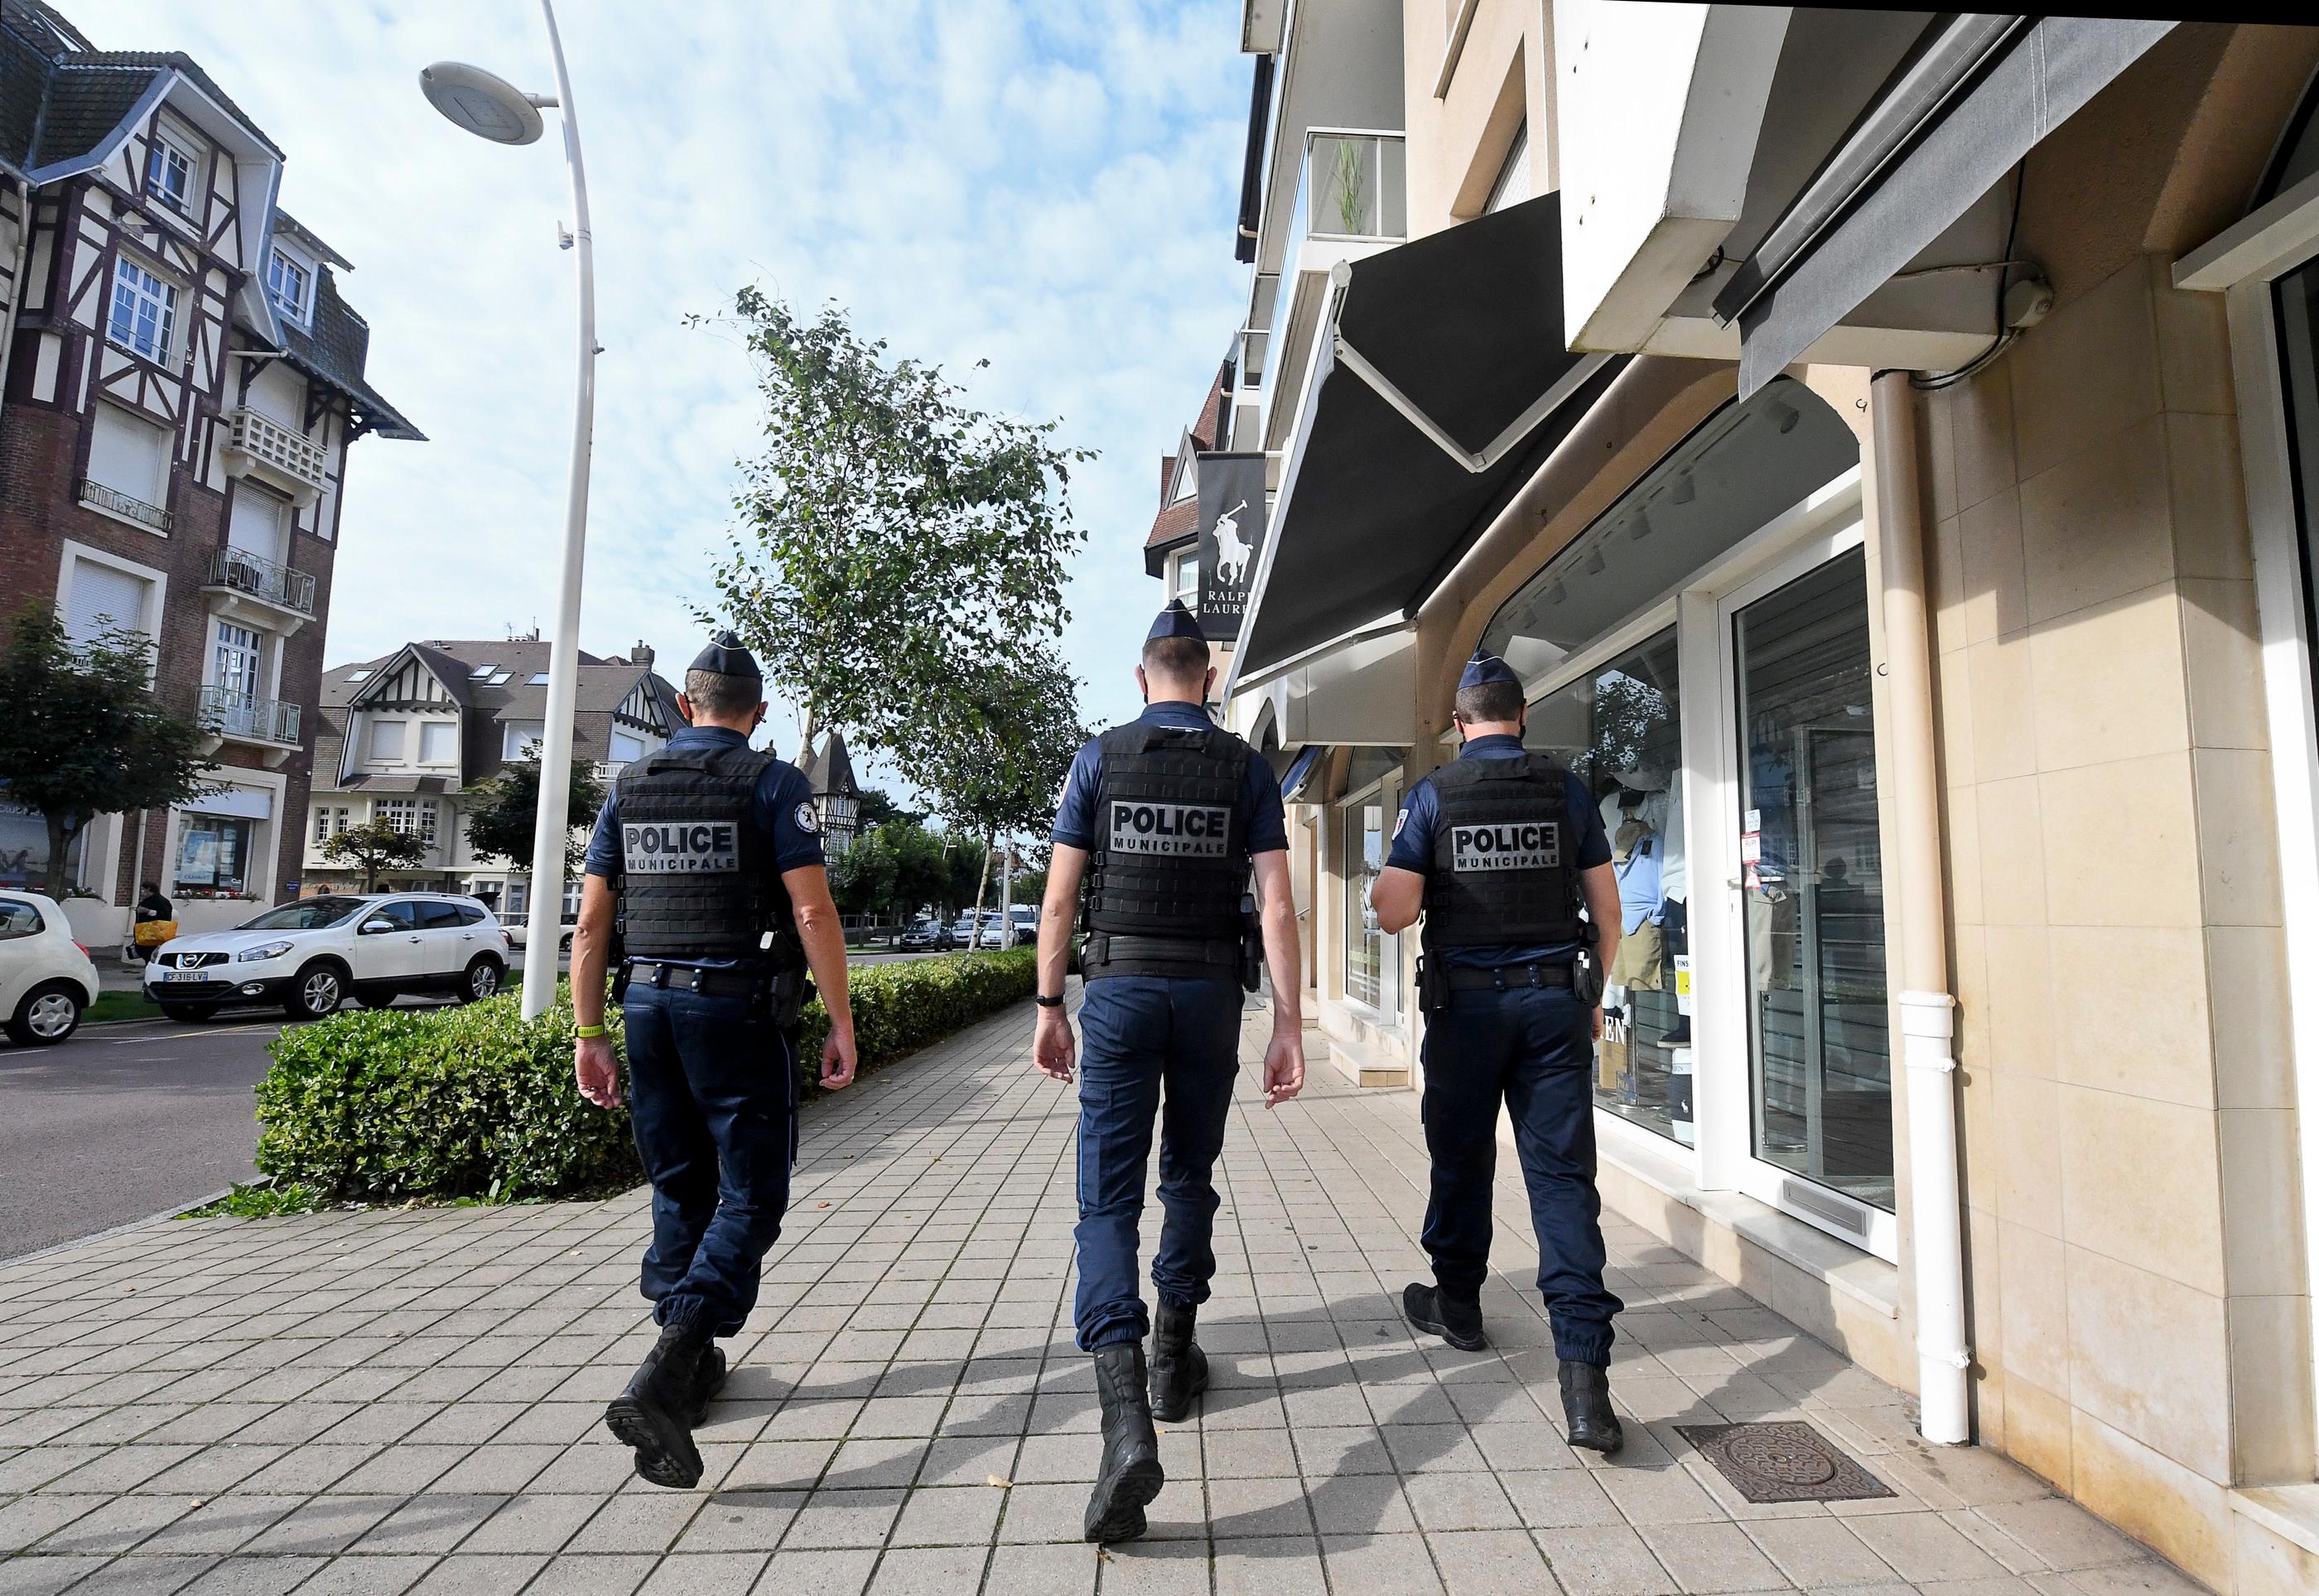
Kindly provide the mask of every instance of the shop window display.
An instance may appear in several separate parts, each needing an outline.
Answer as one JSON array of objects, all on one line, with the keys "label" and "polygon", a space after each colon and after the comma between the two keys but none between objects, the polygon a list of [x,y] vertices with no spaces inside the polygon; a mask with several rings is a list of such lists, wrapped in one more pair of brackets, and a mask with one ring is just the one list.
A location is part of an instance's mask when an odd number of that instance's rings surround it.
[{"label": "shop window display", "polygon": [[240,895],[248,890],[247,870],[252,826],[246,819],[201,814],[186,814],[182,819],[174,882],[176,890],[199,895]]},{"label": "shop window display", "polygon": [[1622,936],[1605,995],[1605,1032],[1596,1050],[1595,1102],[1604,1110],[1686,1144],[1694,1141],[1688,953],[1689,888],[1681,792],[1680,702],[1675,637],[1672,627],[1538,700],[1530,708],[1525,745],[1562,761],[1581,778],[1600,807],[1620,886]]}]

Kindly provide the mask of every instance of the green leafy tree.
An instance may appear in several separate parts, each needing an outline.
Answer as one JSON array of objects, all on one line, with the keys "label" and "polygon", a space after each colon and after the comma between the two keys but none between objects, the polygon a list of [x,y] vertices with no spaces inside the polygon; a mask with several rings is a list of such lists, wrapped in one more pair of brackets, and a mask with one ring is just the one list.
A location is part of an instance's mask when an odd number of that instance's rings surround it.
[{"label": "green leafy tree", "polygon": [[979,913],[992,873],[983,867],[997,837],[1019,834],[1043,834],[1051,828],[1055,804],[1072,760],[1087,735],[1077,710],[1075,681],[1049,651],[1024,670],[1007,671],[987,667],[961,669],[942,731],[916,773],[920,785],[957,834],[979,841],[974,904]]},{"label": "green leafy tree", "polygon": [[93,819],[105,814],[163,807],[188,800],[202,792],[199,725],[165,708],[152,693],[154,648],[142,633],[111,628],[84,647],[76,647],[51,607],[37,601],[18,613],[0,668],[0,771],[10,799],[44,816],[49,837],[48,891],[54,896],[65,888],[70,841]]},{"label": "green leafy tree", "polygon": [[988,860],[985,844],[979,840],[951,835],[945,837],[943,857],[945,875],[944,890],[939,900],[945,915],[953,915],[969,905],[978,901]]},{"label": "green leafy tree", "polygon": [[897,805],[884,789],[877,788],[862,788],[857,795],[861,824],[865,829],[895,822],[920,822],[925,818],[925,811],[905,809]]},{"label": "green leafy tree", "polygon": [[830,859],[828,875],[834,900],[842,913],[884,919],[891,908],[897,875],[897,861],[880,828],[863,832],[850,848]]},{"label": "green leafy tree", "polygon": [[[483,802],[467,812],[467,834],[471,850],[479,860],[504,860],[516,869],[531,871],[542,771],[541,757],[536,744],[519,760],[506,764],[497,777],[483,786]],[[578,828],[591,826],[605,800],[605,789],[586,762],[574,760],[570,770],[568,815]],[[577,870],[586,847],[583,831],[570,831],[564,842],[564,870],[567,875]]]},{"label": "green leafy tree", "polygon": [[364,874],[365,892],[374,892],[381,871],[410,868],[424,861],[427,845],[418,833],[397,830],[385,817],[377,817],[361,825],[350,826],[331,837],[322,847],[326,858],[358,870]]},{"label": "green leafy tree", "polygon": [[930,905],[937,913],[946,910],[955,899],[950,889],[951,870],[944,838],[910,819],[891,821],[880,828],[880,842],[894,861],[895,870],[890,900],[897,919],[906,917]]},{"label": "green leafy tree", "polygon": [[1070,521],[1069,471],[1093,453],[1056,444],[1056,422],[1025,420],[973,408],[935,365],[890,356],[883,340],[865,339],[835,305],[807,320],[753,286],[738,293],[732,315],[755,363],[764,412],[762,453],[742,463],[741,523],[714,578],[718,608],[699,612],[707,622],[729,617],[774,685],[801,708],[808,746],[820,724],[839,725],[860,749],[889,755],[912,780],[943,756],[939,741],[979,712],[962,699],[961,662],[998,676],[1039,672],[1069,615],[1061,599],[1065,561],[1087,536]]}]

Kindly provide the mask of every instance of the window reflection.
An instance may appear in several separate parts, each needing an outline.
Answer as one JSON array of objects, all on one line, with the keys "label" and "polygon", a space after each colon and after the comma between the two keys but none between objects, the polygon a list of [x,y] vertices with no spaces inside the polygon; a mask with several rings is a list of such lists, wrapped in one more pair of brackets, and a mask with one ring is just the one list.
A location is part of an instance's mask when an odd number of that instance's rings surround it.
[{"label": "window reflection", "polygon": [[1622,935],[1605,996],[1605,1035],[1596,1050],[1595,1100],[1600,1107],[1687,1144],[1693,1139],[1688,990],[1688,882],[1681,797],[1680,699],[1675,636],[1672,627],[1530,706],[1525,745],[1551,754],[1579,776],[1598,805],[1620,883]]}]

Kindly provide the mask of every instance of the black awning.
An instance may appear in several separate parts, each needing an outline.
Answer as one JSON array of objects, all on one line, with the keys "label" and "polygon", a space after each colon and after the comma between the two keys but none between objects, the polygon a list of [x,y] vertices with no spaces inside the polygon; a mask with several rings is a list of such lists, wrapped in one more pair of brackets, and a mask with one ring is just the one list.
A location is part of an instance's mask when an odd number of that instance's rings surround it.
[{"label": "black awning", "polygon": [[[1251,596],[1235,673],[1259,672],[1380,618],[1411,616],[1609,383],[1621,362],[1572,354],[1563,333],[1559,197],[1552,193],[1340,267],[1344,282],[1332,328],[1325,320],[1317,335],[1321,347],[1278,500],[1259,591]],[[1498,453],[1479,471],[1460,460],[1386,396],[1382,382],[1471,457]],[[1509,442],[1506,433],[1561,385],[1582,376],[1557,406]]]},{"label": "black awning", "polygon": [[[1936,240],[2046,136],[2169,32],[2174,23],[2047,15],[2013,32],[1999,50],[1976,55],[1972,29],[2005,19],[1966,15],[1953,23],[1963,79],[1928,105],[1912,130],[1884,132],[1890,148],[1864,170],[1856,187],[1827,206],[1826,217],[1779,259],[1747,262],[1717,308],[1727,313],[1743,284],[1754,287],[1737,315],[1743,338],[1739,395],[1746,398],[1775,376]],[[1831,157],[1830,169],[1840,169],[1854,152],[1845,148]],[[1771,234],[1777,239],[1789,226],[1785,219]]]}]

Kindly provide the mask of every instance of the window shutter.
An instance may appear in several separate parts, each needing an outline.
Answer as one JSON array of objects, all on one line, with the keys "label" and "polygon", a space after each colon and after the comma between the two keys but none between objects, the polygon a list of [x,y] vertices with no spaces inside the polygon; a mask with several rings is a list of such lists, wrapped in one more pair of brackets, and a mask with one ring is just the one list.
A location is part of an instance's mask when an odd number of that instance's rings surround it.
[{"label": "window shutter", "polygon": [[67,633],[77,645],[86,646],[113,627],[143,631],[149,582],[108,565],[82,558],[74,566],[67,618]]},{"label": "window shutter", "polygon": [[269,562],[279,564],[284,561],[286,502],[244,482],[237,484],[228,531],[228,545]]},{"label": "window shutter", "polygon": [[87,474],[92,481],[141,502],[158,507],[166,495],[163,489],[167,434],[164,428],[136,417],[114,405],[102,401],[95,403]]}]

